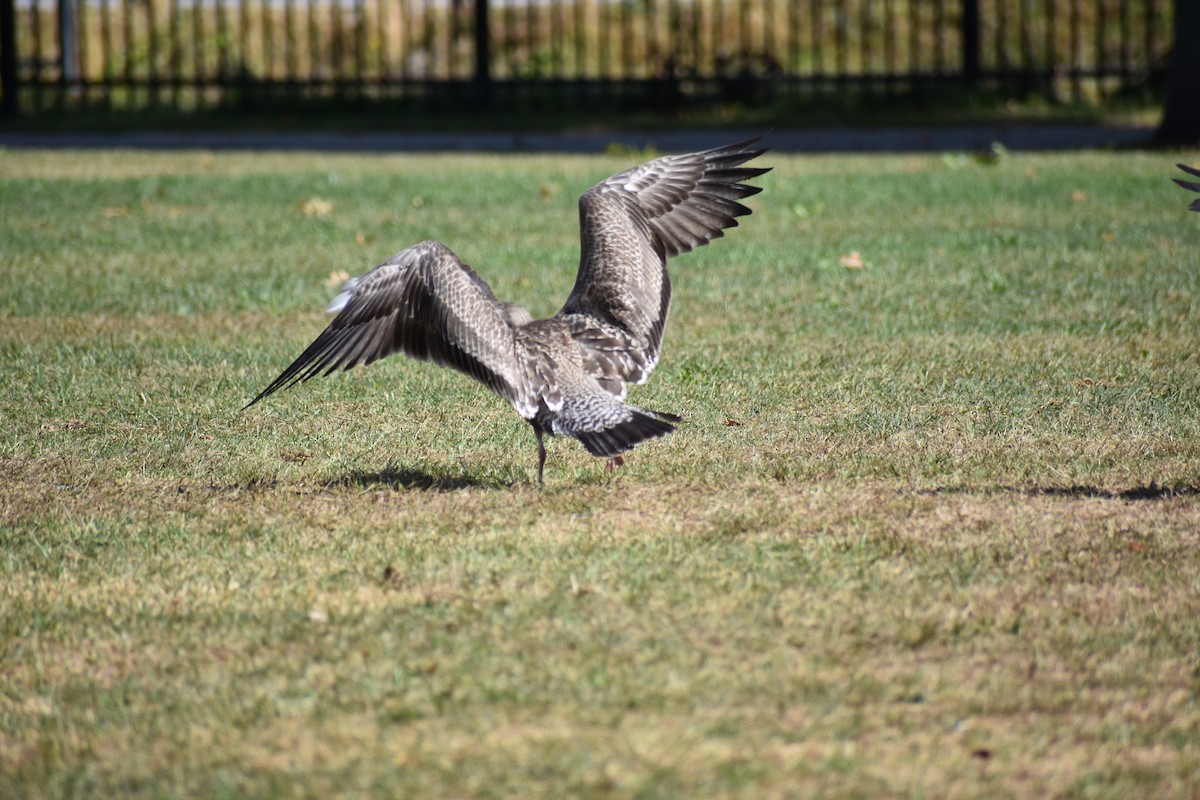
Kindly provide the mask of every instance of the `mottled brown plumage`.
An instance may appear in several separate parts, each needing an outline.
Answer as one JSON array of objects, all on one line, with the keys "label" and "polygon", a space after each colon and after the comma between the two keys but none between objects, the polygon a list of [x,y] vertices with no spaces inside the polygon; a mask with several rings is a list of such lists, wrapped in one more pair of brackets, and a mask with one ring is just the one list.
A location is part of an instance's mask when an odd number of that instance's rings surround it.
[{"label": "mottled brown plumage", "polygon": [[715,240],[751,210],[738,201],[761,191],[742,182],[769,170],[740,166],[764,152],[751,141],[691,154],[663,157],[610,178],[589,189],[580,200],[581,258],[575,286],[562,310],[547,320],[534,320],[520,305],[499,301],[484,281],[441,242],[426,241],[401,251],[363,276],[348,281],[328,309],[338,315],[301,356],[245,407],[298,381],[371,362],[396,352],[451,367],[476,379],[509,402],[533,426],[539,446],[538,481],[542,482],[545,457],[544,434],[572,436],[595,456],[613,458],[643,441],[670,433],[678,416],[644,409],[625,402],[627,384],[645,383],[657,362],[672,293],[665,260]]}]

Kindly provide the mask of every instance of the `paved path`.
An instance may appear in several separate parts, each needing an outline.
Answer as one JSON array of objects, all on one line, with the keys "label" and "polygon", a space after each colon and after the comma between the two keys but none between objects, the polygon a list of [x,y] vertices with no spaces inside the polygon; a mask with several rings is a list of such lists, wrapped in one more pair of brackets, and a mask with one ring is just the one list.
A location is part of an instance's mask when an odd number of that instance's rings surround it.
[{"label": "paved path", "polygon": [[[12,149],[39,148],[177,150],[269,150],[373,152],[538,152],[599,153],[616,144],[639,148],[651,146],[662,152],[692,151],[755,135],[763,131],[690,130],[673,132],[544,133],[290,133],[152,132],[36,134],[0,132],[0,146]],[[995,141],[1012,150],[1058,150],[1139,147],[1148,143],[1154,131],[1152,127],[1080,125],[997,125],[973,127],[858,130],[854,129],[774,130],[766,138],[772,148],[782,152],[938,152],[988,149]]]}]

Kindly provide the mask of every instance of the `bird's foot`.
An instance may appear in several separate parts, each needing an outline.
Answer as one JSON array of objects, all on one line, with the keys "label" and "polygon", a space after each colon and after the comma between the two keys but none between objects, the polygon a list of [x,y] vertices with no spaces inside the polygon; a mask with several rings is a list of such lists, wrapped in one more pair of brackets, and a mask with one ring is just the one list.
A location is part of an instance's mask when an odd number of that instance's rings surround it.
[{"label": "bird's foot", "polygon": [[623,455],[617,455],[607,460],[605,466],[605,472],[610,474],[614,472],[616,468],[625,465],[625,460]]}]

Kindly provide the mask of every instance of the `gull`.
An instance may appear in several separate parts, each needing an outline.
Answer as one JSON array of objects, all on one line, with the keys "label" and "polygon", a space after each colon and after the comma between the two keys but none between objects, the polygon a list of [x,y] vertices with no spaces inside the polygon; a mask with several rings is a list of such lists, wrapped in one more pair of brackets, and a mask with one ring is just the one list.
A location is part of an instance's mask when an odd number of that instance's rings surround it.
[{"label": "gull", "polygon": [[[1174,182],[1184,188],[1194,192],[1200,192],[1200,183],[1185,180],[1178,178],[1173,178]],[[1191,175],[1200,177],[1200,170],[1183,164],[1177,164],[1178,167]],[[1200,199],[1195,199],[1189,206],[1190,210],[1200,212]]]},{"label": "gull", "polygon": [[623,462],[621,454],[643,441],[671,433],[681,417],[626,403],[627,385],[645,383],[657,363],[672,292],[666,261],[717,239],[752,211],[739,201],[762,190],[743,183],[770,170],[741,166],[766,151],[755,148],[758,138],[690,154],[664,156],[606,179],[585,192],[579,202],[581,253],[575,285],[561,310],[548,319],[536,320],[518,304],[498,300],[487,284],[444,243],[424,241],[400,251],[364,275],[348,280],[326,310],[337,315],[313,343],[242,410],[279,390],[313,377],[368,364],[397,352],[459,370],[505,399],[533,427],[538,447],[538,482],[542,485],[546,453],[544,436],[574,437],[594,456],[608,458],[608,470]]}]

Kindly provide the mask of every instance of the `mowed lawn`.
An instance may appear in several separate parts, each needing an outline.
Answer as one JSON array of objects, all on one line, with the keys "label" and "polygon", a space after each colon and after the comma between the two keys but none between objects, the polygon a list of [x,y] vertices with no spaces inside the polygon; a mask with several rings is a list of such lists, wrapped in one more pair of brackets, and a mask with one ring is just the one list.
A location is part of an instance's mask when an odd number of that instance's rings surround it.
[{"label": "mowed lawn", "polygon": [[639,446],[612,476],[574,440],[550,440],[545,488],[537,487],[535,437],[506,404],[463,376],[401,357],[311,382],[239,411],[319,333],[340,271],[356,275],[416,240],[443,239],[504,297],[548,316],[570,292],[577,260],[576,197],[595,181],[644,160],[641,152],[607,157],[4,152],[0,162],[0,797],[971,797],[1200,797],[1200,218],[1169,179],[1200,154],[1109,153],[819,157],[768,154],[753,214],[724,239],[671,263],[676,296],[658,371],[630,399],[686,418],[675,435]]}]

